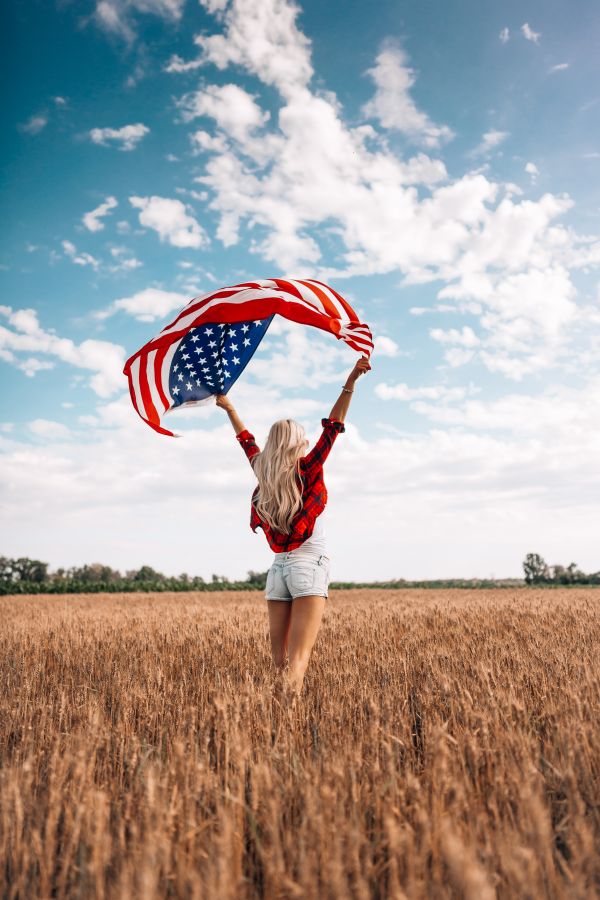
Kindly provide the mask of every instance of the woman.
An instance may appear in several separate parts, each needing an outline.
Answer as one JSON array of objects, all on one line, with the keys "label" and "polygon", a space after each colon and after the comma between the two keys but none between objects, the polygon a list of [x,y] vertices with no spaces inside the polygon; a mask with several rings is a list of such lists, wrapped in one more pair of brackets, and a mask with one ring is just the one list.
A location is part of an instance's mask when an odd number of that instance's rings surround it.
[{"label": "woman", "polygon": [[271,648],[274,665],[287,676],[287,682],[296,695],[300,693],[309,659],[320,625],[328,592],[330,560],[326,548],[322,514],[327,502],[327,492],[323,478],[323,465],[338,434],[345,431],[344,420],[357,379],[371,368],[367,358],[363,357],[357,361],[327,419],[321,419],[323,431],[314,448],[306,455],[307,444],[304,428],[292,419],[279,420],[272,424],[262,453],[257,445],[253,434],[245,428],[229,398],[221,394],[216,396],[217,405],[226,410],[239,442],[244,450],[258,479],[252,498],[250,527],[254,530],[260,525],[275,556],[267,575],[265,596],[268,602]]}]

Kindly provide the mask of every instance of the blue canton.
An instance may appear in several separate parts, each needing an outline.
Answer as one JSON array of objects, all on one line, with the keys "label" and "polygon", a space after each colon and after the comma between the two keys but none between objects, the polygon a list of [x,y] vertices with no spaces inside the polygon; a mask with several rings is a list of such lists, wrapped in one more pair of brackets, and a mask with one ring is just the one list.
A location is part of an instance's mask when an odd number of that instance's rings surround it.
[{"label": "blue canton", "polygon": [[205,323],[192,329],[183,337],[172,358],[169,376],[169,388],[173,401],[173,408],[191,401],[196,402],[215,394],[226,394],[249,362],[273,319],[273,314],[267,318],[235,323]]}]

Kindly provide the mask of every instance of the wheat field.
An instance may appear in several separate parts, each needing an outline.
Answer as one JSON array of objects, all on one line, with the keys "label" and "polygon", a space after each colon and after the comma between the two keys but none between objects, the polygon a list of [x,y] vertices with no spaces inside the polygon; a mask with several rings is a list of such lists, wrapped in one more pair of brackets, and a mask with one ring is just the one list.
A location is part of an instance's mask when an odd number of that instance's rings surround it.
[{"label": "wheat field", "polygon": [[0,597],[0,841],[2,898],[237,898],[357,898],[594,898],[600,892],[600,589],[516,589],[496,590],[332,590],[298,704],[292,706],[278,688],[271,664],[266,603],[262,592]]}]

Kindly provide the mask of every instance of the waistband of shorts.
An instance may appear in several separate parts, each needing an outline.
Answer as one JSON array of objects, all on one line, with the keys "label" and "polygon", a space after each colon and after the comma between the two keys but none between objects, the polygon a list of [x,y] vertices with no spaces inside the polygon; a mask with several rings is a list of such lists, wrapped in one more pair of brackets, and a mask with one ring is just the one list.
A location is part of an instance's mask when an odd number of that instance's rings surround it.
[{"label": "waistband of shorts", "polygon": [[319,552],[311,553],[306,553],[302,555],[298,555],[293,551],[284,551],[275,554],[273,562],[276,564],[283,564],[304,561],[309,562],[318,563],[322,557],[326,556],[329,558],[326,553]]}]

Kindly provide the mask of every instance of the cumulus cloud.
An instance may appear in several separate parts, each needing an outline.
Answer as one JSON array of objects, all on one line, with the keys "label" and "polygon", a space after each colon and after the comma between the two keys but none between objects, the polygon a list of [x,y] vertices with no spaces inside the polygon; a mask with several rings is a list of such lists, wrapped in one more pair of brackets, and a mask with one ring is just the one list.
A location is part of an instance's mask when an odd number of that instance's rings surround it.
[{"label": "cumulus cloud", "polygon": [[[259,49],[241,45],[242,35],[251,35],[256,25],[253,2],[238,0],[220,10],[221,33],[195,39],[202,49],[198,64],[212,62],[222,69],[233,62],[278,90],[283,101],[276,116],[268,120],[256,97],[232,85],[219,85],[186,94],[179,104],[192,122],[198,113],[214,120],[214,130],[197,130],[192,139],[208,157],[196,180],[209,195],[208,207],[218,215],[217,238],[227,247],[237,245],[244,227],[248,248],[286,274],[309,266],[323,280],[400,271],[404,286],[442,281],[435,310],[478,316],[480,345],[443,344],[445,362],[453,368],[474,360],[515,380],[558,361],[578,320],[570,269],[600,264],[600,244],[556,222],[573,204],[567,196],[546,194],[534,201],[524,200],[519,185],[493,181],[480,170],[450,179],[443,162],[421,151],[408,160],[391,151],[385,136],[371,124],[349,127],[334,93],[310,90],[311,67],[309,45],[296,26],[297,9],[282,0],[266,3],[272,20]],[[413,76],[397,48],[383,48],[373,69],[382,88],[404,90]],[[473,155],[488,155],[508,137],[508,132],[492,129],[485,133]],[[442,139],[428,117],[416,111],[413,128],[433,141]],[[289,63],[283,70],[273,69],[270,61],[284,36],[290,45]],[[339,249],[330,266],[322,263],[322,241],[333,236]],[[545,305],[538,300],[541,283],[548,287]],[[233,113],[244,109],[238,124]]]},{"label": "cumulus cloud", "polygon": [[31,116],[27,121],[18,125],[20,131],[34,135],[37,134],[44,129],[48,122],[48,116],[45,114],[37,114]]},{"label": "cumulus cloud", "polygon": [[136,14],[143,13],[150,13],[160,17],[164,20],[176,23],[181,19],[185,0],[97,0],[94,10],[91,17],[97,26],[104,32],[115,35],[129,43],[135,39],[136,33]]},{"label": "cumulus cloud", "polygon": [[375,66],[367,71],[376,84],[376,92],[373,98],[364,105],[362,111],[366,118],[376,118],[383,127],[400,131],[410,139],[433,149],[454,136],[452,130],[446,125],[439,126],[432,122],[426,113],[418,109],[409,93],[416,80],[415,72],[407,65],[407,57],[403,50],[397,47],[388,47],[381,50],[376,59]]},{"label": "cumulus cloud", "polygon": [[483,134],[481,142],[469,153],[472,156],[488,155],[491,151],[502,143],[509,135],[509,133],[501,130],[491,129],[491,130]]},{"label": "cumulus cloud", "polygon": [[[260,109],[253,96],[233,83],[223,85],[211,85],[201,90],[187,93],[177,101],[183,122],[188,122],[198,117],[203,116],[212,118],[224,133],[241,142],[247,141],[252,132],[266,123],[270,117],[269,113]],[[204,141],[203,149],[224,149],[225,145],[220,145],[200,131],[195,138],[199,146]]]},{"label": "cumulus cloud", "polygon": [[96,272],[99,268],[100,264],[98,260],[90,254],[86,252],[78,252],[75,245],[70,241],[66,239],[62,241],[63,252],[72,260],[74,264],[82,266],[91,266]]},{"label": "cumulus cloud", "polygon": [[532,162],[527,162],[525,166],[525,172],[531,176],[531,180],[534,184],[539,174],[539,170],[536,165]]},{"label": "cumulus cloud", "polygon": [[45,440],[55,440],[68,439],[71,433],[69,428],[63,424],[55,421],[41,418],[29,422],[29,429],[35,436],[43,438]]},{"label": "cumulus cloud", "polygon": [[539,43],[541,33],[536,32],[530,27],[528,23],[524,23],[521,27],[521,31],[523,35],[527,40],[535,43]]},{"label": "cumulus cloud", "polygon": [[430,330],[430,335],[433,339],[443,343],[457,344],[466,347],[473,347],[479,344],[480,340],[471,328],[467,326],[463,326],[461,330],[455,329],[451,329],[447,330],[436,328]]},{"label": "cumulus cloud", "polygon": [[90,130],[89,135],[93,143],[104,146],[110,146],[110,142],[114,142],[121,151],[131,151],[135,149],[143,137],[149,133],[150,129],[142,123],[135,124],[127,125],[117,129],[109,127],[101,128],[94,128]]},{"label": "cumulus cloud", "polygon": [[421,386],[414,388],[409,387],[406,383],[399,383],[391,386],[383,382],[375,385],[374,391],[377,396],[385,400],[391,400],[412,401],[416,399],[445,400],[458,400],[464,398],[467,392],[466,387],[457,387],[451,388],[443,385]]},{"label": "cumulus cloud", "polygon": [[390,337],[383,335],[376,335],[374,338],[374,353],[378,356],[385,356],[394,357],[400,355],[400,350],[398,344]]},{"label": "cumulus cloud", "polygon": [[157,232],[161,241],[176,247],[187,248],[203,248],[209,243],[208,235],[191,214],[187,212],[185,204],[179,200],[153,195],[149,197],[131,196],[129,200],[133,207],[140,210],[139,215],[140,224]]},{"label": "cumulus cloud", "polygon": [[170,72],[183,72],[210,63],[222,70],[233,64],[244,67],[266,84],[276,87],[284,97],[309,84],[313,71],[310,56],[310,40],[296,27],[296,19],[299,12],[299,7],[287,0],[233,0],[228,6],[214,0],[203,0],[203,4],[210,13],[220,12],[219,19],[223,25],[223,33],[210,35],[198,34],[193,40],[200,50],[200,57],[187,63],[175,55],[165,69]]},{"label": "cumulus cloud", "polygon": [[116,198],[109,196],[104,202],[91,211],[84,214],[82,221],[85,227],[92,232],[96,232],[104,229],[104,224],[99,220],[103,217],[109,214],[111,210],[115,208],[118,204]]},{"label": "cumulus cloud", "polygon": [[110,253],[116,261],[114,264],[108,266],[108,272],[115,273],[123,271],[130,271],[140,267],[144,264],[134,256],[125,255],[132,252],[125,247],[118,246],[110,248]]},{"label": "cumulus cloud", "polygon": [[509,28],[507,27],[503,27],[499,34],[499,40],[503,43],[507,43],[509,39],[510,35]]},{"label": "cumulus cloud", "polygon": [[559,64],[553,65],[548,71],[552,73],[566,70],[570,67],[570,63],[561,63]]},{"label": "cumulus cloud", "polygon": [[108,397],[123,386],[123,377],[122,372],[125,361],[125,348],[111,342],[88,339],[77,345],[70,339],[57,336],[53,331],[46,331],[40,325],[37,312],[33,309],[20,309],[14,310],[10,307],[2,306],[0,312],[7,319],[9,328],[0,325],[0,354],[5,360],[22,368],[29,363],[30,375],[43,368],[50,368],[44,361],[34,363],[30,360],[22,361],[18,355],[22,353],[37,353],[55,358],[48,362],[53,366],[54,360],[58,359],[80,369],[89,370],[94,373],[89,382],[93,391],[100,397]]},{"label": "cumulus cloud", "polygon": [[153,288],[147,288],[128,297],[116,299],[107,309],[97,311],[93,314],[96,319],[103,320],[120,311],[128,313],[140,321],[149,322],[162,319],[170,313],[183,307],[191,298],[184,294]]}]

